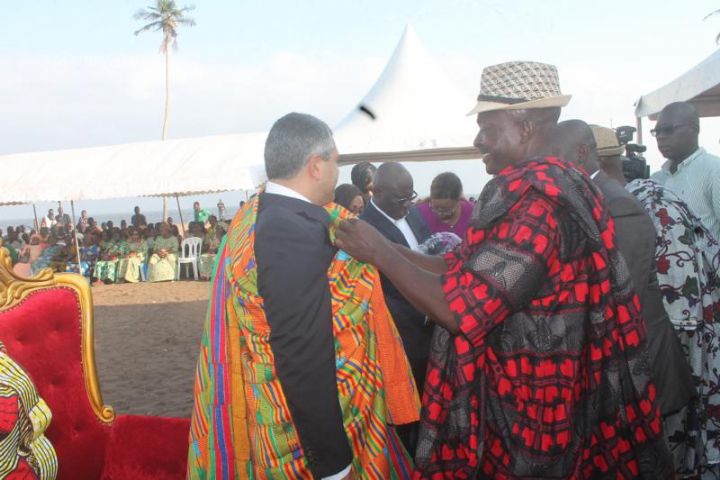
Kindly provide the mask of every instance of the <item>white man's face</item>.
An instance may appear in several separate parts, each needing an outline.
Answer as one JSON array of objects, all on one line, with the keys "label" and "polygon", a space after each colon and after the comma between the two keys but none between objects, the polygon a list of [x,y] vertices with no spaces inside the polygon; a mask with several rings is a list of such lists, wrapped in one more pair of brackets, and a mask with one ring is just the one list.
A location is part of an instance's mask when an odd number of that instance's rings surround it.
[{"label": "white man's face", "polygon": [[334,193],[337,183],[339,175],[338,159],[339,155],[337,150],[334,150],[329,159],[320,163],[322,167],[321,178],[321,186],[324,196],[324,200],[323,204],[328,204],[334,200]]}]

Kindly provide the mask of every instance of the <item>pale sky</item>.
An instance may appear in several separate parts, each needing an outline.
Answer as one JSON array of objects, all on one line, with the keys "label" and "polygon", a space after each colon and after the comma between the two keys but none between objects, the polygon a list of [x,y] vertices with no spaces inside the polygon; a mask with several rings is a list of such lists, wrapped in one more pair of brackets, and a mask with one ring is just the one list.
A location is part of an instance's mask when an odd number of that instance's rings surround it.
[{"label": "pale sky", "polygon": [[[574,96],[562,116],[610,126],[634,123],[634,101],[685,72],[716,50],[715,37],[720,30],[720,15],[703,21],[704,16],[720,6],[716,1],[644,1],[512,0],[407,0],[387,2],[365,0],[252,1],[196,1],[192,15],[198,26],[179,30],[179,48],[172,57],[170,138],[268,130],[274,120],[291,110],[311,113],[334,125],[352,110],[374,83],[392,53],[407,23],[411,23],[431,54],[438,59],[472,107],[483,66],[510,60],[537,60],[557,65],[563,92]],[[164,81],[162,56],[158,54],[161,33],[132,34],[142,25],[131,16],[148,1],[122,0],[4,0],[0,26],[0,154],[104,145],[158,139],[161,132]],[[409,165],[419,193],[427,193],[433,174],[453,169],[462,175],[466,192],[477,193],[485,180],[482,166],[446,162],[429,165]],[[78,205],[92,212],[130,211],[136,203],[146,210],[159,210],[159,200],[145,198],[87,202]],[[715,119],[702,119],[701,143],[711,152],[719,153],[720,122]],[[0,221],[32,217],[32,206],[0,207]],[[239,193],[200,197],[205,204],[214,205],[221,196],[228,205],[240,198]],[[647,157],[656,168],[662,161],[647,130],[644,141],[651,147]],[[120,176],[144,174],[123,171],[122,165],[108,165],[108,174]],[[46,211],[50,204],[38,204],[38,211]]]}]

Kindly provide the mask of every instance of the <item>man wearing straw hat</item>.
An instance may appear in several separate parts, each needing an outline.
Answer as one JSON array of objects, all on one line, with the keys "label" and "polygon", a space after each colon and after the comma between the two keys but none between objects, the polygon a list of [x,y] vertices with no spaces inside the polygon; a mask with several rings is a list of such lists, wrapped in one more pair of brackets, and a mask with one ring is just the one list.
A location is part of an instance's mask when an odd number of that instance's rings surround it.
[{"label": "man wearing straw hat", "polygon": [[497,175],[484,188],[462,246],[442,258],[427,257],[390,244],[367,224],[354,219],[341,224],[337,244],[353,256],[374,263],[413,304],[441,326],[434,337],[424,391],[421,434],[416,455],[416,478],[673,478],[670,456],[662,439],[661,422],[647,363],[645,332],[637,298],[615,243],[613,224],[589,178],[554,158],[541,155],[569,97],[561,94],[556,67],[538,62],[509,62],[484,68],[478,102],[473,110],[480,130],[474,144],[484,155],[487,172]]}]

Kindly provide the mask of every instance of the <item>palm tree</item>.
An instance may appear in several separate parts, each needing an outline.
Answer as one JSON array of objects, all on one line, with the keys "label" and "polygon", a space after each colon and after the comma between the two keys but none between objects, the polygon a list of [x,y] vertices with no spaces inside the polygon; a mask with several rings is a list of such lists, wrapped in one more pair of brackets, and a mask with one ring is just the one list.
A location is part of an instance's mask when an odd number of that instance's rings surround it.
[{"label": "palm tree", "polygon": [[[138,10],[134,15],[135,19],[149,22],[133,34],[137,35],[147,31],[162,31],[163,39],[159,51],[164,54],[165,60],[165,102],[162,133],[162,141],[167,138],[169,106],[169,47],[177,48],[177,28],[182,25],[187,26],[195,26],[195,20],[185,15],[194,9],[194,5],[178,8],[174,0],[154,0],[153,4],[144,9]],[[167,198],[163,196],[163,221],[167,220]]]}]

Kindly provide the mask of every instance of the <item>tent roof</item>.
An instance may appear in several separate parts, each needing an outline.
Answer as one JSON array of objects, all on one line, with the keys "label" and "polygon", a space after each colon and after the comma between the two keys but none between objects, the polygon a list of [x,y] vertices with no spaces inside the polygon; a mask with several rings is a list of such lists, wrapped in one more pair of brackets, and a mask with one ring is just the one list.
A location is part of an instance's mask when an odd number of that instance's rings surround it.
[{"label": "tent roof", "polygon": [[353,163],[364,160],[373,161],[386,155],[395,156],[400,155],[401,160],[417,161],[442,158],[466,158],[470,151],[477,159],[477,154],[471,146],[477,129],[473,117],[465,116],[472,106],[472,99],[461,95],[445,73],[445,69],[428,53],[412,27],[408,25],[380,77],[354,110],[347,115],[335,129],[335,137],[341,156],[341,163]]},{"label": "tent roof", "polygon": [[637,101],[635,113],[637,117],[649,116],[651,119],[655,120],[660,111],[668,104],[678,101],[688,101],[694,105],[702,117],[720,115],[720,48],[704,60],[676,79],[652,92],[643,96]]},{"label": "tent roof", "polygon": [[253,189],[264,177],[263,151],[266,133],[248,133],[162,141],[142,142],[92,148],[28,153],[0,156],[0,162],[3,172],[0,191],[0,205],[16,204],[43,201],[61,201],[146,196],[199,194],[230,190]]}]

